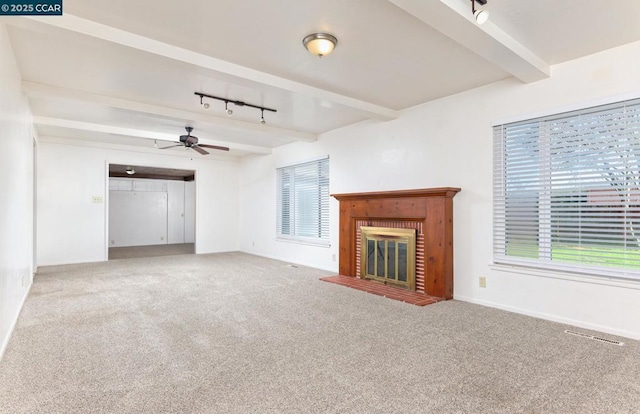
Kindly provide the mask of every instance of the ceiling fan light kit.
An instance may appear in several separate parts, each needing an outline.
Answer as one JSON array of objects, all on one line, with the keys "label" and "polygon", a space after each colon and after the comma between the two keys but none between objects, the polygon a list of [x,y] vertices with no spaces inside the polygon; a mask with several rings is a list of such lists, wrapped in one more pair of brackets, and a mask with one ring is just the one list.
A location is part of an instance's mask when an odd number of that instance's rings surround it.
[{"label": "ceiling fan light kit", "polygon": [[480,25],[484,24],[488,19],[489,17],[489,12],[485,10],[475,8],[475,3],[476,1],[480,4],[482,5],[486,5],[487,1],[487,0],[471,0],[472,4],[472,13],[477,23]]},{"label": "ceiling fan light kit", "polygon": [[209,109],[209,103],[203,101],[204,98],[207,98],[221,101],[225,103],[225,112],[227,116],[232,116],[234,111],[227,106],[231,103],[236,106],[245,107],[243,106],[259,109],[261,112],[260,124],[266,124],[264,117],[264,111],[277,112],[277,110],[270,108],[252,104],[242,101],[225,98],[220,97],[199,92],[194,92],[194,94],[200,97],[200,103],[205,109]]},{"label": "ceiling fan light kit", "polygon": [[[204,144],[199,144],[198,137],[191,135],[192,130],[193,132],[193,127],[189,126],[186,126],[185,129],[187,131],[187,135],[182,135],[179,137],[179,141],[174,142],[174,145],[164,147],[160,147],[161,150],[178,147],[184,146],[185,150],[192,149],[204,156],[210,153],[202,148],[208,148],[223,151],[229,151],[228,147],[219,146]],[[132,174],[127,171],[127,173]]]},{"label": "ceiling fan light kit", "polygon": [[326,33],[314,33],[306,36],[302,41],[305,48],[311,53],[321,58],[331,53],[335,47],[337,45],[338,41],[336,37],[330,34]]}]

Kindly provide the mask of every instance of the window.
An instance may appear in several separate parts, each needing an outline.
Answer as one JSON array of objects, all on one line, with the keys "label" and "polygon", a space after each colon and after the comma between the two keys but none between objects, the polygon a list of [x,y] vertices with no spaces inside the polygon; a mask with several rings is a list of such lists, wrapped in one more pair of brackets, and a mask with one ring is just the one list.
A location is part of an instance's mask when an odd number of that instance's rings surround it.
[{"label": "window", "polygon": [[277,229],[278,237],[281,238],[325,244],[329,244],[329,158],[320,159],[278,169],[277,220]]},{"label": "window", "polygon": [[517,264],[611,276],[640,279],[640,99],[493,127],[494,129],[494,259],[496,263]]}]

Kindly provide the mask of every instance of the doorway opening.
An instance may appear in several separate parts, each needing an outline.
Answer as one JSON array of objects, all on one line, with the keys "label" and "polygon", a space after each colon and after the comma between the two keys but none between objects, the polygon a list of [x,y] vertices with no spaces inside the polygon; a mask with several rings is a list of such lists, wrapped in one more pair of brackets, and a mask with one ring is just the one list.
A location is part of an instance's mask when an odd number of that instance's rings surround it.
[{"label": "doorway opening", "polygon": [[195,171],[122,164],[109,164],[109,187],[108,260],[131,258],[164,256],[195,253],[195,213],[196,208]]}]

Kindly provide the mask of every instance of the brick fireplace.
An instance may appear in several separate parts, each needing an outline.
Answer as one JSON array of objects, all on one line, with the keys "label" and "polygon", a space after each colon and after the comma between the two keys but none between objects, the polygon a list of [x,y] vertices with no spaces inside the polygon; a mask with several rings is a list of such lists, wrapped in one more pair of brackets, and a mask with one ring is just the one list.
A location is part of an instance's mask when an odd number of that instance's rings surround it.
[{"label": "brick fireplace", "polygon": [[416,229],[415,276],[415,290],[437,298],[452,299],[453,293],[453,198],[460,188],[437,188],[364,193],[332,194],[340,203],[339,266],[339,275],[355,277],[361,275],[360,262],[360,229],[367,226],[412,229]]}]

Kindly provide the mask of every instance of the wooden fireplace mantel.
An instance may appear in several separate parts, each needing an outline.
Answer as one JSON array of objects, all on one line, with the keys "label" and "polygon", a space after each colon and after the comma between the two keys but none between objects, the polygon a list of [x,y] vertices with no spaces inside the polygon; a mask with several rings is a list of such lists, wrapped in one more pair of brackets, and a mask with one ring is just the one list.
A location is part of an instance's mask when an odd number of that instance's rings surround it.
[{"label": "wooden fireplace mantel", "polygon": [[356,220],[397,220],[422,221],[424,228],[425,270],[425,293],[432,296],[448,299],[453,298],[453,198],[461,188],[442,187],[437,188],[361,193],[331,194],[340,203],[339,253],[339,274],[346,276],[356,276]]}]

